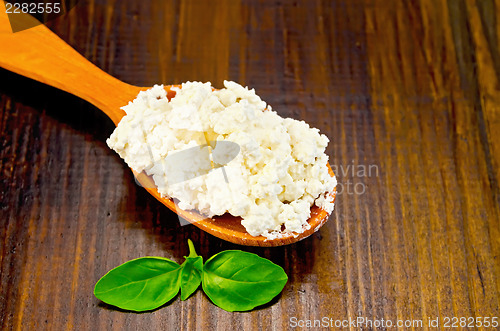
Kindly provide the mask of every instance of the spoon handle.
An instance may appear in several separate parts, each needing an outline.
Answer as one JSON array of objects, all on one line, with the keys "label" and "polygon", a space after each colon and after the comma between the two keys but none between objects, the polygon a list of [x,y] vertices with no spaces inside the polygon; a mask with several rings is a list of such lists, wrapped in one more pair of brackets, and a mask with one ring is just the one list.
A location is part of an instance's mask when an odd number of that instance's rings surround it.
[{"label": "spoon handle", "polygon": [[[73,94],[93,104],[107,114],[116,125],[124,115],[120,107],[125,105],[136,96],[140,88],[123,82],[113,77],[94,65],[47,28],[41,24],[32,28],[15,33],[11,29],[9,19],[6,13],[4,1],[0,1],[0,59],[0,66],[8,70]],[[33,17],[27,14],[10,15],[10,19],[33,21]]]}]

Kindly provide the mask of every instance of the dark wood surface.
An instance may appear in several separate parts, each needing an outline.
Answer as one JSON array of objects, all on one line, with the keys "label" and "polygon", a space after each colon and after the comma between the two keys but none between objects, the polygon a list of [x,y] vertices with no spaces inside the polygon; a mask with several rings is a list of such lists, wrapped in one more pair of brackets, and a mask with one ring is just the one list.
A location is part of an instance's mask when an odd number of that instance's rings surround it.
[{"label": "dark wood surface", "polygon": [[[500,94],[499,1],[411,1],[144,1],[82,0],[69,14],[47,24],[52,30],[99,67],[121,80],[140,86],[179,83],[190,80],[209,81],[219,88],[225,78],[253,87],[280,115],[301,119],[322,130],[331,140],[327,151],[343,189],[337,196],[336,208],[328,223],[318,233],[294,245],[276,248],[249,248],[226,243],[190,225],[181,226],[176,216],[135,183],[130,169],[104,142],[115,126],[99,110],[71,95],[0,69],[0,329],[15,330],[211,330],[290,329],[290,318],[343,320],[363,317],[373,320],[422,320],[426,330],[430,319],[452,317],[500,317]],[[92,294],[94,283],[110,269],[130,259],[148,255],[166,256],[180,262],[187,251],[188,237],[205,258],[225,249],[242,249],[259,254],[282,266],[290,278],[281,295],[264,307],[248,313],[229,313],[215,307],[200,290],[185,302],[178,297],[159,310],[141,314],[123,312],[101,303]]]}]

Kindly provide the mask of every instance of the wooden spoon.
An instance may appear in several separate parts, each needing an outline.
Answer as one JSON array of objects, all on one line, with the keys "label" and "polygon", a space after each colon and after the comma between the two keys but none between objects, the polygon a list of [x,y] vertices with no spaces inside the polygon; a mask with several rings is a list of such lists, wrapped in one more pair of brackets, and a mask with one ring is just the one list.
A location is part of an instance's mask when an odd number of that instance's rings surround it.
[{"label": "wooden spoon", "polygon": [[[101,110],[117,125],[125,114],[120,108],[136,97],[139,91],[149,88],[130,85],[109,75],[91,63],[43,25],[39,25],[30,29],[12,34],[7,15],[3,9],[0,14],[0,66],[11,71],[73,94],[91,103]],[[147,191],[170,209],[199,228],[217,237],[237,244],[255,246],[278,246],[293,243],[307,237],[320,228],[328,218],[328,213],[315,205],[311,208],[311,216],[308,222],[311,228],[300,234],[284,234],[281,238],[269,240],[262,236],[251,236],[240,223],[241,218],[232,216],[228,214],[211,219],[201,215],[196,211],[184,211],[177,207],[171,199],[162,198],[156,189],[153,179],[143,173],[139,174],[134,173],[138,180]],[[35,20],[30,15],[16,14],[15,19],[24,20]],[[168,93],[168,99],[172,98],[175,94],[170,85],[165,87]],[[333,177],[333,172],[328,164],[330,173]],[[331,194],[335,198],[335,189]],[[4,8],[4,3],[0,7]]]}]

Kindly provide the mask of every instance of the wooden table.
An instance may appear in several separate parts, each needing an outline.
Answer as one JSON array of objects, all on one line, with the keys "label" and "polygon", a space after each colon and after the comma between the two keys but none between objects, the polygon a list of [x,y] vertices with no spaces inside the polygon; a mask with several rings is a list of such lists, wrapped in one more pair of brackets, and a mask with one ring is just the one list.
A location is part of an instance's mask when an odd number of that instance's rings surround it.
[{"label": "wooden table", "polygon": [[[304,120],[331,138],[327,151],[340,183],[335,211],[321,231],[294,245],[276,248],[253,248],[231,245],[190,226],[181,226],[176,216],[137,185],[129,168],[104,142],[115,126],[90,104],[68,94],[0,69],[0,327],[6,330],[212,330],[289,329],[300,323],[326,318],[333,325],[361,317],[376,323],[418,320],[429,330],[429,320],[439,318],[440,328],[454,317],[500,317],[500,46],[500,3],[488,0],[410,1],[182,1],[82,0],[71,12],[47,25],[91,61],[117,78],[136,85],[170,84],[192,80],[210,81],[219,88],[225,78],[253,87],[280,115]],[[92,295],[94,283],[110,269],[130,259],[148,255],[166,256],[180,262],[187,253],[187,238],[191,238],[204,258],[226,249],[241,249],[259,254],[282,266],[290,278],[281,295],[264,307],[248,313],[228,313],[213,305],[201,290],[185,302],[178,297],[162,309],[142,314],[123,312],[102,303]]]}]

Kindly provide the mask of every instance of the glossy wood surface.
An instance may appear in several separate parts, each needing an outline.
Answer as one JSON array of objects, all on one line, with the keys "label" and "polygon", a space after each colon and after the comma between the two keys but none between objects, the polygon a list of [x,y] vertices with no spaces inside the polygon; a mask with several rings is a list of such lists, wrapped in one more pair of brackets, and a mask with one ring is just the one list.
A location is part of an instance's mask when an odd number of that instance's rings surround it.
[{"label": "glossy wood surface", "polygon": [[[180,226],[177,216],[135,184],[132,172],[104,143],[115,125],[92,105],[66,93],[0,69],[0,328],[8,330],[113,330],[164,329],[168,330],[291,329],[294,320],[367,318],[373,320],[421,320],[426,328],[430,319],[452,317],[499,317],[500,265],[500,167],[500,57],[498,44],[500,3],[492,1],[216,1],[142,1],[82,0],[69,14],[47,24],[50,29],[105,72],[132,85],[172,84],[190,80],[211,81],[218,88],[226,78],[252,87],[281,115],[304,120],[330,137],[329,160],[342,185],[333,215],[321,230],[299,243],[277,248],[248,248],[224,242],[190,225]],[[200,290],[185,302],[178,297],[160,310],[142,314],[125,313],[103,304],[92,295],[93,285],[105,272],[129,259],[147,255],[165,256],[180,262],[188,252],[188,237],[205,258],[225,249],[242,249],[257,253],[284,267],[290,279],[282,294],[268,305],[249,313],[228,313],[214,306]]]}]

